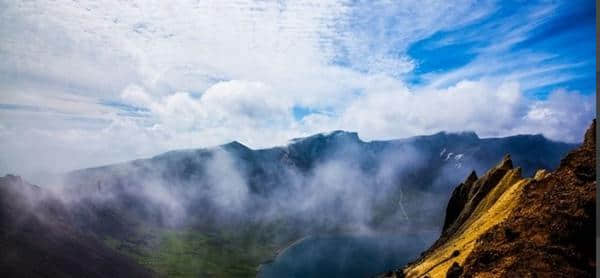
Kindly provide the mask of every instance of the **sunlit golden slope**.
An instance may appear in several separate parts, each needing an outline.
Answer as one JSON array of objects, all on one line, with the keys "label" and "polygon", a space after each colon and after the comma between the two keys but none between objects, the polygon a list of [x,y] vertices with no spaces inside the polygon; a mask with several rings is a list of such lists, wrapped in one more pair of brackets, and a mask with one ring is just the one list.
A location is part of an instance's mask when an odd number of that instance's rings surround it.
[{"label": "sunlit golden slope", "polygon": [[[513,169],[512,164],[508,155],[501,163],[481,178],[473,183],[472,191],[476,190],[477,186],[483,186],[493,176],[500,171],[502,175],[501,179],[497,183],[492,185],[490,190],[480,202],[474,206],[472,213],[464,216],[466,218],[465,222],[458,226],[453,234],[446,234],[445,240],[435,243],[438,247],[414,264],[408,267],[405,271],[406,277],[421,277],[426,275],[432,278],[439,277],[445,277],[448,270],[455,262],[462,265],[474,246],[476,240],[484,233],[493,226],[501,222],[510,214],[521,196],[523,186],[529,182],[529,179],[522,178],[520,168]],[[470,199],[468,205],[472,205],[473,199]],[[475,195],[479,192],[475,192],[470,195]]]}]

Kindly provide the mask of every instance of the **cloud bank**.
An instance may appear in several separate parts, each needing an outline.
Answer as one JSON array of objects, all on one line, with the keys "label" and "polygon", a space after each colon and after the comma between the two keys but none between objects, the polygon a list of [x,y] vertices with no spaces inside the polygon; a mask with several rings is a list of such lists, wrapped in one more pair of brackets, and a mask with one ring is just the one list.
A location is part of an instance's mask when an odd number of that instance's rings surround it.
[{"label": "cloud bank", "polygon": [[[45,171],[56,172],[150,156],[170,149],[212,146],[236,140],[255,148],[284,144],[291,138],[334,129],[356,130],[364,140],[387,139],[445,131],[474,130],[481,136],[503,136],[521,133],[541,133],[552,139],[576,142],[595,113],[594,92],[573,86],[590,74],[585,71],[595,61],[540,42],[540,34],[575,8],[565,4],[532,3],[505,13],[508,3],[464,1],[450,5],[443,1],[332,1],[211,1],[170,3],[138,1],[123,3],[108,1],[86,3],[63,1],[0,2],[0,153],[0,172],[30,175]],[[465,60],[450,68],[448,63],[426,70],[431,61],[446,61],[453,56],[465,56]],[[555,37],[565,42],[588,25]]]}]

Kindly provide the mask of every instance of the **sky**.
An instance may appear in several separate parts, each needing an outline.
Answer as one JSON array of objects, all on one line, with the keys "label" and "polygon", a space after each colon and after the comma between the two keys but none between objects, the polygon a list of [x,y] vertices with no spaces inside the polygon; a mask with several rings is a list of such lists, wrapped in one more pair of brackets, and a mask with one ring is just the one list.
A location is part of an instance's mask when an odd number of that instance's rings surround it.
[{"label": "sky", "polygon": [[401,138],[439,132],[475,131],[481,138],[540,133],[553,140],[579,143],[587,126],[595,116],[595,1],[472,1],[468,0],[370,1],[329,0],[309,1],[127,1],[0,1],[0,174],[11,173],[26,175],[69,170],[148,157],[173,149],[209,147],[236,140],[254,149],[286,144],[292,138],[339,129],[358,132],[362,140]]}]

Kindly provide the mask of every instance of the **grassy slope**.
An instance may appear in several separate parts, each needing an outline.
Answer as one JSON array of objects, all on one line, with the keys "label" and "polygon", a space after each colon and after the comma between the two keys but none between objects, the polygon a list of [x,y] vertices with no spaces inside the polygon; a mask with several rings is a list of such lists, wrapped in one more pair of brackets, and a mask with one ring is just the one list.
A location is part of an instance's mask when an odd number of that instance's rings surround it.
[{"label": "grassy slope", "polygon": [[[273,258],[276,252],[293,239],[292,235],[288,238],[262,237],[255,236],[264,230],[252,229],[237,232],[233,230],[207,233],[190,229],[180,230],[158,229],[149,229],[137,234],[135,238],[130,238],[123,240],[119,240],[112,238],[105,238],[106,244],[134,258],[141,264],[155,271],[159,276],[172,277],[252,277],[257,275],[257,268],[260,264]],[[269,231],[276,231],[275,227],[269,227]]]}]

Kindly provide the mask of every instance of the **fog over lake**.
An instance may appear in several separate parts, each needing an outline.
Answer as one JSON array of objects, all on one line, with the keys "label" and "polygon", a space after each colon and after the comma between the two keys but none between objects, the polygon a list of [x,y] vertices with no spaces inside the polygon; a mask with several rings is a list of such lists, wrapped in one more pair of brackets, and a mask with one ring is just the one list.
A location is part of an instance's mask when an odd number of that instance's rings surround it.
[{"label": "fog over lake", "polygon": [[345,235],[309,237],[286,249],[272,262],[262,266],[258,277],[265,278],[290,277],[369,277],[383,270],[401,266],[415,259],[419,253],[430,245],[437,234],[433,232],[423,232],[418,235],[400,235],[396,234],[384,235]]}]

